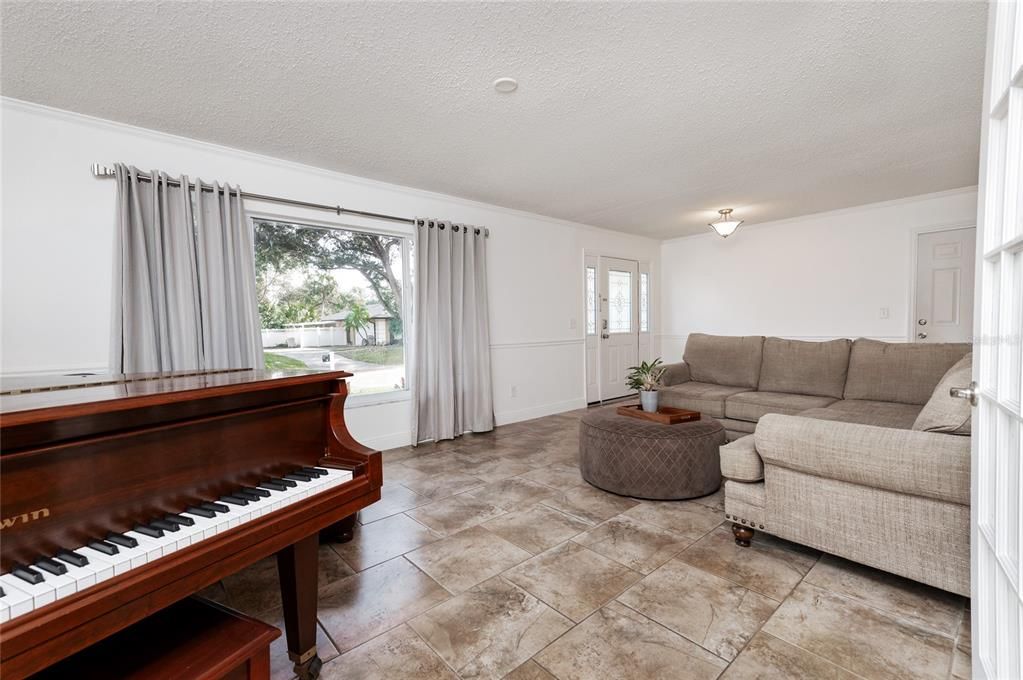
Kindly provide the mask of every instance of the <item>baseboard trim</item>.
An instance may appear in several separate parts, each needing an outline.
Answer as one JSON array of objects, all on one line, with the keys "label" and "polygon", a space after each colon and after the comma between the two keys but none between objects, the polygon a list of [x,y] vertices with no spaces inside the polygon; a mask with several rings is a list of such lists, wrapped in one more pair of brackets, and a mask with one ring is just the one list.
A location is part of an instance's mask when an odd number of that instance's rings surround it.
[{"label": "baseboard trim", "polygon": [[391,433],[369,438],[357,438],[360,444],[372,449],[382,451],[390,449],[403,447],[411,444],[411,431]]},{"label": "baseboard trim", "polygon": [[524,421],[587,407],[585,397],[580,397],[569,400],[549,403],[512,411],[495,412],[495,422],[497,426],[505,425],[517,422]]}]

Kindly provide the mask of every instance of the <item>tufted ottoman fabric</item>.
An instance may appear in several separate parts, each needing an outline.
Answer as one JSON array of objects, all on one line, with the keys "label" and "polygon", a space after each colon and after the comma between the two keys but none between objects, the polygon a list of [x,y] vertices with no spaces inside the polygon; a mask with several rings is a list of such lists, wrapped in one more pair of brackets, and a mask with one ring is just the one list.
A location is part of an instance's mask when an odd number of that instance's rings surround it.
[{"label": "tufted ottoman fabric", "polygon": [[580,470],[583,478],[596,487],[621,495],[645,499],[662,500],[683,499],[707,495],[717,490],[721,482],[719,447],[725,443],[725,430],[718,421],[709,418],[694,422],[669,425],[618,415],[615,407],[597,409],[583,416],[580,423]]}]

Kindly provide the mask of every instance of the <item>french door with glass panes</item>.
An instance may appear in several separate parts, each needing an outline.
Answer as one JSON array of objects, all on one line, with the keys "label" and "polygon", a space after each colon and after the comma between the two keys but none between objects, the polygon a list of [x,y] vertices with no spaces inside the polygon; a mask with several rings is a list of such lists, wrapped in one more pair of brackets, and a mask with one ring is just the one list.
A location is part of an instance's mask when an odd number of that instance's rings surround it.
[{"label": "french door with glass panes", "polygon": [[1020,497],[1023,486],[1023,417],[1021,391],[1023,316],[1023,2],[991,2],[983,111],[977,241],[977,297],[974,340],[973,389],[962,394],[975,400],[972,452],[972,496],[971,575],[973,652],[972,667],[974,677],[990,679],[1023,678],[1021,655],[1023,644],[1023,574],[1021,548],[1023,544],[1023,504]]},{"label": "french door with glass panes", "polygon": [[600,399],[605,400],[625,396],[631,393],[625,381],[628,369],[638,363],[640,322],[640,280],[639,265],[637,261],[606,257],[599,257],[599,323],[598,333],[600,372]]}]

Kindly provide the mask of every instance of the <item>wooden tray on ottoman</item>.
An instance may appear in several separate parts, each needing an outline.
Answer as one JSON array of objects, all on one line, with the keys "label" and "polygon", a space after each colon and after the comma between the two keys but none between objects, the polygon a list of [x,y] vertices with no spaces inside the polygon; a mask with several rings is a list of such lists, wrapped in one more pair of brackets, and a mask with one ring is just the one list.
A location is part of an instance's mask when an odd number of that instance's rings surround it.
[{"label": "wooden tray on ottoman", "polygon": [[661,407],[655,412],[647,412],[643,411],[641,405],[636,404],[634,405],[625,405],[617,407],[617,413],[621,415],[642,419],[669,425],[696,421],[700,421],[700,412],[670,407]]}]

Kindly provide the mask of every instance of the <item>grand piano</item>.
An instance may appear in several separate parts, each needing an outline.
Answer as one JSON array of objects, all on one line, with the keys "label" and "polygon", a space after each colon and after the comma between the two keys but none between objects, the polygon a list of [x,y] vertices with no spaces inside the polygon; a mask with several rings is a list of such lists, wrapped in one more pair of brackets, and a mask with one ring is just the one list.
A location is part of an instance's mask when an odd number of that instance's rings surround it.
[{"label": "grand piano", "polygon": [[0,384],[0,673],[5,680],[22,679],[272,554],[277,558],[289,654],[301,679],[317,678],[321,664],[315,649],[318,536],[378,499],[382,483],[381,455],[355,442],[344,422],[348,372],[229,370],[191,373],[7,380]]}]

